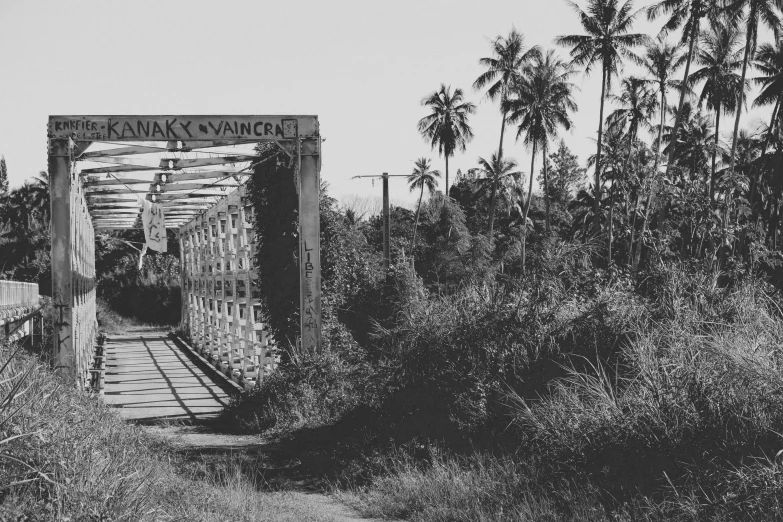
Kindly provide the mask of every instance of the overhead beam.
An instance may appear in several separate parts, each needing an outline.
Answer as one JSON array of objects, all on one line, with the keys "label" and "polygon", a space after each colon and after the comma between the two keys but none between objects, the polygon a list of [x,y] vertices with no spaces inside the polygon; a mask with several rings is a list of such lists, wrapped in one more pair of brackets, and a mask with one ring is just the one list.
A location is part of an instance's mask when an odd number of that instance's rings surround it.
[{"label": "overhead beam", "polygon": [[153,153],[164,151],[168,151],[169,149],[151,146],[128,146],[124,147],[86,152],[80,155],[78,159],[84,159],[114,156],[121,156],[138,154]]},{"label": "overhead beam", "polygon": [[160,167],[150,166],[126,165],[117,165],[117,166],[94,168],[81,170],[80,175],[88,175],[106,173],[133,172],[137,172],[160,170]]},{"label": "overhead beam", "polygon": [[[229,170],[219,170],[220,171],[184,172],[166,172],[167,179],[167,183],[207,179],[211,179],[228,178],[232,176],[237,176],[248,177],[253,173],[247,172],[241,172]],[[161,174],[156,174],[156,178],[157,180]]]},{"label": "overhead beam", "polygon": [[[103,195],[141,194],[156,193],[153,191],[151,192],[149,188],[142,189],[124,188],[116,188],[118,189],[104,190],[96,190],[87,192],[88,196]],[[221,187],[217,185],[205,185],[199,184],[197,185],[187,185],[182,188],[177,188],[176,184],[171,187],[161,186],[161,192],[189,191]],[[201,193],[201,194],[205,195],[225,196],[226,192],[222,191],[215,192]],[[240,185],[224,185],[225,188],[236,188]]]},{"label": "overhead beam", "polygon": [[180,158],[162,158],[160,161],[160,168],[170,170],[179,170],[185,168],[190,168],[208,166],[242,163],[250,161],[254,161],[259,159],[259,155],[238,155],[234,156],[227,156],[203,158],[182,159]]},{"label": "overhead beam", "polygon": [[104,186],[121,186],[131,184],[148,184],[152,181],[148,179],[145,180],[137,179],[101,179],[103,180],[86,181],[82,182],[85,187]]},{"label": "overhead beam", "polygon": [[77,140],[136,142],[187,140],[245,140],[274,141],[294,139],[298,137],[318,136],[318,120],[316,116],[276,116],[272,115],[242,116],[183,116],[160,115],[137,116],[103,115],[73,116],[50,116],[47,132],[50,138],[70,138]]}]

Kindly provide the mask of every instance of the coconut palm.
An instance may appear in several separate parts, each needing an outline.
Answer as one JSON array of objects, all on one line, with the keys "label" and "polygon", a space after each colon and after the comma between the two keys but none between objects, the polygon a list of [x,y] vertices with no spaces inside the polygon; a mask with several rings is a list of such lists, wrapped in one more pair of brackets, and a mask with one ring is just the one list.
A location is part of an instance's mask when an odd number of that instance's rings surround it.
[{"label": "coconut palm", "polygon": [[[607,119],[608,129],[623,129],[627,138],[627,151],[623,166],[620,174],[624,180],[628,181],[628,169],[640,127],[651,129],[652,125],[649,119],[658,107],[655,95],[647,86],[648,81],[638,78],[631,77],[622,80],[621,94],[617,96],[612,95],[611,99],[621,107],[611,113]],[[607,259],[611,262],[612,256],[613,230],[613,198],[615,182],[613,180],[610,195],[607,233],[607,249],[608,255]]]},{"label": "coconut palm", "polygon": [[700,48],[696,57],[696,63],[703,66],[688,78],[688,84],[693,85],[704,80],[699,102],[706,102],[707,109],[715,111],[715,137],[709,186],[710,205],[714,204],[718,151],[720,147],[720,119],[723,112],[730,113],[736,110],[738,98],[736,94],[742,84],[741,76],[735,72],[742,64],[741,34],[725,22],[715,21],[709,31],[702,34]]},{"label": "coconut palm", "polygon": [[[604,108],[607,90],[611,85],[612,78],[619,73],[624,58],[639,63],[640,59],[630,50],[647,42],[648,37],[642,34],[631,32],[637,13],[633,11],[633,0],[628,0],[620,6],[619,0],[589,0],[586,11],[581,10],[574,2],[568,2],[578,15],[583,28],[586,34],[556,37],[557,44],[571,48],[570,53],[573,64],[584,68],[587,75],[596,64],[600,64],[602,73],[595,177],[594,198],[594,211],[597,216],[600,211],[601,185],[600,174],[604,116]],[[596,233],[600,227],[599,220],[595,220]]]},{"label": "coconut palm", "polygon": [[[758,32],[761,24],[774,31],[777,38],[781,22],[781,18],[777,10],[783,9],[783,0],[735,0],[730,5],[728,9],[729,14],[739,18],[745,10],[744,25],[746,39],[742,64],[741,85],[745,84],[747,77],[747,71],[750,61],[755,54],[758,41]],[[739,133],[739,127],[744,99],[744,89],[740,89],[737,93],[736,111],[730,159],[732,174],[734,170],[737,145]]]},{"label": "coconut palm", "polygon": [[[510,123],[517,124],[517,140],[522,136],[525,144],[532,149],[528,196],[524,207],[523,223],[526,223],[532,197],[532,182],[534,175],[537,152],[541,148],[545,158],[549,141],[556,136],[559,128],[570,129],[572,124],[569,113],[578,109],[573,97],[575,87],[570,81],[573,71],[567,64],[555,56],[554,51],[549,50],[544,56],[537,57],[529,68],[526,75],[516,83],[512,96],[504,103]],[[523,235],[523,269],[525,264],[525,243]],[[548,197],[547,199],[547,223],[548,219]],[[543,192],[548,193],[548,185]]]},{"label": "coconut palm", "polygon": [[[682,27],[681,43],[688,45],[688,50],[683,80],[683,86],[689,77],[695,49],[701,30],[701,21],[706,17],[714,18],[720,10],[716,0],[662,0],[647,8],[647,16],[649,20],[653,20],[662,15],[668,16],[667,20],[661,30],[662,36]],[[672,132],[672,136],[678,136],[686,100],[687,89],[682,88]],[[665,178],[670,179],[670,170],[674,162],[676,147],[670,146]]]},{"label": "coconut palm", "polygon": [[[686,55],[679,52],[676,46],[669,44],[663,35],[659,35],[655,42],[648,44],[643,59],[643,67],[648,76],[648,82],[656,86],[657,91],[660,95],[659,113],[660,117],[654,154],[654,162],[651,177],[640,238],[644,236],[649,220],[650,212],[653,206],[657,187],[658,169],[662,152],[662,140],[665,123],[665,116],[668,110],[667,95],[668,90],[672,88],[678,88],[682,85],[671,78],[687,59]],[[636,253],[633,257],[633,267],[637,266],[640,260],[641,248],[637,248]],[[634,248],[633,237],[629,249],[629,254]]]},{"label": "coconut palm", "polygon": [[414,171],[408,176],[408,180],[410,191],[413,192],[418,188],[420,191],[415,217],[415,221],[410,250],[412,257],[415,252],[416,236],[424,190],[426,187],[430,195],[433,194],[438,184],[437,180],[440,176],[440,172],[436,170],[431,170],[430,160],[421,156],[415,163]]},{"label": "coconut palm", "polygon": [[779,119],[780,109],[783,102],[783,37],[774,44],[765,43],[760,46],[757,53],[754,66],[763,74],[754,80],[762,89],[752,105],[758,107],[774,105],[765,143],[764,150],[766,151],[773,132],[775,124]]},{"label": "coconut palm", "polygon": [[755,163],[751,171],[751,188],[750,199],[751,205],[755,205],[755,198],[758,178],[756,173],[765,170],[764,166],[767,162],[767,154],[768,148],[775,134],[780,112],[781,104],[783,100],[783,39],[778,39],[774,45],[767,43],[761,45],[758,49],[754,63],[755,67],[761,72],[762,76],[756,78],[755,82],[763,88],[753,103],[753,107],[760,107],[774,105],[769,125],[764,133],[763,146],[761,152],[761,161]]},{"label": "coconut palm", "polygon": [[480,156],[477,161],[479,166],[477,170],[483,177],[483,179],[478,179],[477,182],[489,182],[494,191],[497,182],[498,192],[499,195],[504,179],[511,177],[516,180],[523,176],[523,173],[517,169],[518,165],[517,161],[512,158],[500,159],[496,153],[492,153],[490,161]]},{"label": "coconut palm", "polygon": [[[529,49],[525,48],[523,35],[512,28],[507,37],[499,36],[491,43],[493,56],[481,58],[479,62],[482,66],[486,67],[486,71],[477,78],[473,85],[475,90],[480,90],[488,86],[485,97],[493,101],[499,99],[501,105],[502,119],[500,138],[497,156],[498,162],[502,161],[504,135],[508,112],[503,110],[503,103],[507,98],[514,82],[518,81],[525,67],[532,59],[540,54],[540,50],[535,46]],[[498,189],[498,179],[493,179],[490,200],[490,223],[488,227],[488,236],[492,236],[494,223],[493,219]]]},{"label": "coconut palm", "polygon": [[432,148],[438,147],[439,154],[445,157],[445,194],[448,198],[449,181],[449,172],[448,167],[449,159],[457,149],[465,151],[467,143],[473,139],[473,133],[467,118],[476,111],[476,107],[473,103],[465,101],[463,91],[458,87],[451,93],[451,87],[442,84],[439,90],[422,99],[421,104],[431,109],[432,113],[418,121],[418,130],[426,140],[430,142]]},{"label": "coconut palm", "polygon": [[[693,179],[701,179],[703,173],[709,169],[712,147],[715,140],[714,121],[699,107],[695,107],[687,102],[683,107],[681,124],[678,133],[674,159],[682,168],[683,176],[689,171]],[[661,141],[670,149],[663,152],[669,152],[674,145],[672,142],[673,128],[669,127],[665,131]]]}]

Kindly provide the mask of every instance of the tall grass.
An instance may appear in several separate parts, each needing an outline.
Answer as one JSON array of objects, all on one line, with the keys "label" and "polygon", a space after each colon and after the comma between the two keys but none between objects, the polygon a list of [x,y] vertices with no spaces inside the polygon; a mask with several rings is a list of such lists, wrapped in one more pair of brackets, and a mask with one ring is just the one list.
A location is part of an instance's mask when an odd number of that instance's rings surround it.
[{"label": "tall grass", "polygon": [[548,521],[601,522],[610,520],[607,515],[594,488],[576,488],[564,481],[557,484],[546,483],[533,469],[508,457],[494,457],[478,454],[463,458],[446,455],[433,448],[431,459],[425,464],[403,452],[396,452],[388,456],[379,476],[370,488],[356,489],[343,497],[369,516],[431,522],[464,522],[487,521],[531,522]]},{"label": "tall grass", "polygon": [[217,473],[196,473],[186,467],[178,455],[158,439],[147,434],[142,428],[127,424],[96,398],[68,387],[38,359],[11,345],[0,345],[0,520],[35,522],[70,521],[127,521],[131,522],[164,521],[193,521],[216,522],[228,519],[242,521],[315,521],[332,520],[301,496],[260,493],[253,479],[233,468]]}]

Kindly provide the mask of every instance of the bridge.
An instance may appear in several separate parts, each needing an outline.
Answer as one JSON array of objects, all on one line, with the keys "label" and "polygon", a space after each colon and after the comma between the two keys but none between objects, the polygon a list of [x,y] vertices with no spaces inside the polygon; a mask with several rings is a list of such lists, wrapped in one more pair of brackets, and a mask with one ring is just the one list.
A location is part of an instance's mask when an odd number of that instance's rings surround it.
[{"label": "bridge", "polygon": [[[224,406],[230,388],[247,389],[258,385],[277,365],[277,346],[262,315],[258,277],[253,265],[255,245],[252,224],[255,213],[244,184],[262,162],[273,160],[288,165],[299,197],[300,335],[296,342],[300,349],[311,353],[321,350],[319,211],[321,137],[317,116],[174,116],[50,116],[48,128],[48,157],[52,218],[52,298],[54,331],[51,356],[57,371],[76,387],[103,391],[106,402],[121,407],[124,416],[135,419],[174,418],[212,415]],[[163,228],[176,230],[180,248],[182,302],[180,330],[184,339],[148,331],[122,337],[104,339],[99,333],[96,320],[95,235],[110,230],[144,229],[148,244],[167,241]],[[217,386],[209,376],[213,370],[225,374],[226,380]],[[275,153],[262,156],[260,144],[271,145]],[[0,303],[14,301],[0,297]]]}]

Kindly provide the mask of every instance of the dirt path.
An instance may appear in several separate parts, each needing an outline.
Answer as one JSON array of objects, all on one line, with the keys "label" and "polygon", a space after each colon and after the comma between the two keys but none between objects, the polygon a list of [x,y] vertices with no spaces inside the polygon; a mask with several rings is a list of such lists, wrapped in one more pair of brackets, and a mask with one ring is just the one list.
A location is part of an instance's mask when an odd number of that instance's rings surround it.
[{"label": "dirt path", "polygon": [[208,481],[218,477],[238,477],[243,483],[257,485],[248,493],[242,493],[237,501],[264,506],[262,519],[270,521],[315,522],[372,522],[350,508],[314,488],[312,481],[287,471],[297,468],[299,461],[282,462],[275,446],[258,436],[221,434],[215,418],[236,388],[191,351],[173,342],[162,330],[139,328],[123,336],[111,336],[107,342],[106,403],[121,409],[119,414],[127,420],[143,425],[146,430],[166,440],[182,456],[190,474]]},{"label": "dirt path", "polygon": [[[265,471],[263,463],[276,462],[276,446],[259,437],[246,435],[231,435],[216,433],[207,425],[149,425],[144,428],[150,432],[166,440],[195,465],[214,466],[216,462],[241,468],[256,467],[261,474]],[[288,481],[285,488],[274,491],[259,491],[258,494],[277,510],[291,511],[278,520],[288,520],[288,515],[301,517],[302,521],[309,520],[320,522],[380,522],[379,519],[364,518],[359,513],[328,495],[312,490],[308,481]]]}]

